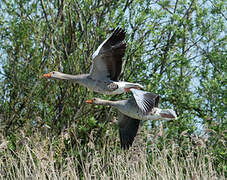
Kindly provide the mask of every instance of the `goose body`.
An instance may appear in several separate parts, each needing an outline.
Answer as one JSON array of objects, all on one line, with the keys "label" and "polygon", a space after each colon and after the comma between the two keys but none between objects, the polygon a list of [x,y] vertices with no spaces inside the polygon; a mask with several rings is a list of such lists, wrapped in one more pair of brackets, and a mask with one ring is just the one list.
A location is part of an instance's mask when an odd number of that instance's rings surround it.
[{"label": "goose body", "polygon": [[54,71],[43,75],[47,78],[71,80],[81,85],[86,87],[91,90],[99,93],[111,95],[117,94],[121,94],[127,91],[127,88],[132,88],[141,89],[144,87],[138,83],[122,82],[124,81],[118,82],[119,78],[122,68],[122,64],[123,60],[122,59],[125,53],[126,45],[123,41],[124,41],[125,37],[125,31],[120,28],[116,28],[112,34],[99,46],[92,56],[92,65],[89,74],[74,75],[66,74],[59,72]]},{"label": "goose body", "polygon": [[[162,109],[157,107],[153,105],[149,105],[149,106],[153,106],[149,111],[145,112],[142,111],[137,104],[134,98],[126,99],[128,100],[112,101],[104,100],[99,98],[96,98],[86,101],[87,103],[101,105],[109,105],[115,107],[120,112],[125,115],[126,115],[131,118],[141,120],[169,120],[176,119],[176,113],[171,109]],[[157,101],[159,100],[154,100]]]},{"label": "goose body", "polygon": [[[158,108],[159,98],[159,96],[153,93],[145,92],[146,91],[141,92],[141,90],[133,89],[133,91],[134,97],[129,99],[117,101],[111,101],[105,100],[98,98],[94,98],[86,101],[86,103],[101,105],[109,105],[115,107],[120,113],[119,112],[118,124],[121,143],[122,148],[127,149],[131,146],[137,133],[139,125],[140,120],[169,120],[176,119],[177,117],[176,113],[171,109],[162,109]],[[139,104],[142,106],[138,106],[139,99],[140,98],[141,100]]]}]

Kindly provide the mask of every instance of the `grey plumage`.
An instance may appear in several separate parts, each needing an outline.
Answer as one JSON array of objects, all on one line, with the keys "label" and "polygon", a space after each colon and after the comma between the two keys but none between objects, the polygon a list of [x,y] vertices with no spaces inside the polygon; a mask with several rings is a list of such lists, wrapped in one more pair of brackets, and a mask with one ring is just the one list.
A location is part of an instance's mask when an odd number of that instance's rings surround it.
[{"label": "grey plumage", "polygon": [[127,116],[121,113],[119,113],[118,124],[119,132],[121,147],[124,149],[129,149],[130,146],[132,146],[133,142],[138,130],[140,122],[140,120],[134,119]]},{"label": "grey plumage", "polygon": [[116,28],[112,34],[105,40],[102,43],[92,55],[92,65],[90,69],[90,73],[81,75],[71,75],[53,71],[44,75],[44,77],[50,78],[61,79],[71,80],[92,90],[99,93],[111,95],[112,94],[121,94],[126,92],[125,88],[142,88],[142,86],[137,83],[122,82],[118,82],[122,67],[123,58],[125,53],[126,48],[126,44],[124,41],[126,33],[122,28]]},{"label": "grey plumage", "polygon": [[[140,120],[160,120],[165,119],[163,120],[175,119],[176,115],[174,111],[172,110],[166,109],[162,109],[158,108],[159,98],[159,96],[153,93],[145,92],[140,92],[140,90],[133,90],[135,95],[134,98],[130,98],[125,100],[115,101],[110,101],[97,98],[93,98],[92,100],[88,100],[85,102],[90,103],[91,103],[99,105],[109,105],[114,107],[118,109],[119,113],[118,124],[121,147],[124,149],[128,149],[132,144],[137,133],[139,125]],[[146,113],[142,112],[135,99],[136,98],[142,98],[141,95],[146,99],[148,103],[147,106]]]},{"label": "grey plumage", "polygon": [[122,42],[125,38],[125,31],[120,28],[116,28],[110,37],[105,40],[97,49],[94,53],[92,57],[93,59],[93,63],[90,72],[90,77],[94,79],[101,79],[101,80],[105,79],[109,79],[113,81],[117,81],[119,80],[119,76],[121,72],[122,66],[122,59],[125,53],[126,48],[126,44]]}]

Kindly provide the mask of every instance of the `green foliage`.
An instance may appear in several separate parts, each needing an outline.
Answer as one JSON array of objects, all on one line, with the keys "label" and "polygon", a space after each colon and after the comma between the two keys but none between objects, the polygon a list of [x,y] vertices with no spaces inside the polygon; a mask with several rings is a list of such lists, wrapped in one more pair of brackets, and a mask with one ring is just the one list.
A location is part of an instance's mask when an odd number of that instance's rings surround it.
[{"label": "green foliage", "polygon": [[[227,122],[226,113],[226,71],[227,67],[226,42],[226,8],[223,0],[213,1],[190,1],[186,0],[172,1],[88,1],[73,0],[61,1],[20,1],[16,0],[8,1],[2,0],[0,14],[0,72],[0,119],[1,133],[7,139],[8,145],[11,150],[18,148],[17,142],[20,137],[19,132],[23,131],[26,136],[34,136],[35,130],[42,130],[45,126],[48,134],[53,139],[55,147],[65,147],[58,149],[58,157],[65,157],[69,152],[79,158],[79,152],[75,142],[80,142],[83,157],[87,157],[87,151],[83,151],[88,145],[92,134],[97,149],[105,146],[106,139],[116,140],[117,132],[116,127],[114,132],[110,129],[112,122],[116,116],[115,111],[107,107],[85,105],[84,100],[96,96],[102,96],[113,100],[126,98],[130,95],[125,95],[111,97],[98,94],[89,91],[85,88],[71,82],[66,82],[55,80],[47,80],[41,77],[43,73],[55,70],[73,74],[79,74],[88,72],[90,67],[92,54],[101,42],[110,34],[112,29],[118,26],[127,30],[127,47],[121,79],[128,81],[141,83],[146,86],[146,90],[160,94],[161,98],[160,107],[173,108],[177,113],[179,117],[175,122],[161,122],[166,140],[174,140],[178,146],[183,147],[186,140],[182,133],[186,133],[190,137],[203,134],[206,138],[206,146],[214,158],[215,166],[220,173],[225,168],[226,152],[226,127]],[[159,122],[149,122],[144,128],[152,128],[152,132],[161,126]],[[160,149],[164,146],[161,138],[156,141]],[[61,139],[61,135],[66,132],[70,142],[65,138]],[[187,145],[184,151],[190,151]],[[109,148],[117,144],[112,143]]]}]

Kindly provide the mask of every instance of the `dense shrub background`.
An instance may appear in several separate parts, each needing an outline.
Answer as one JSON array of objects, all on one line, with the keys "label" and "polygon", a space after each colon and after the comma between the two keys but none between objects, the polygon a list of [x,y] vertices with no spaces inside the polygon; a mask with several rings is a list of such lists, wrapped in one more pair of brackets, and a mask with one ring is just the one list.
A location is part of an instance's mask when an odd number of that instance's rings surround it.
[{"label": "dense shrub background", "polygon": [[[146,90],[160,94],[161,98],[160,107],[173,108],[177,113],[179,117],[176,121],[162,122],[144,122],[140,134],[135,143],[141,143],[136,149],[143,149],[143,155],[147,157],[146,161],[152,160],[154,155],[154,150],[167,151],[176,155],[175,161],[185,157],[196,148],[200,148],[191,156],[197,160],[199,154],[209,156],[208,160],[203,161],[207,166],[211,163],[217,177],[226,171],[226,129],[227,125],[226,110],[226,73],[227,65],[226,44],[227,40],[226,31],[226,8],[224,0],[198,0],[192,1],[184,0],[168,1],[132,0],[110,1],[97,0],[91,1],[67,0],[58,0],[52,1],[34,0],[30,1],[20,0],[7,1],[3,0],[0,6],[0,72],[0,118],[1,152],[3,156],[1,170],[5,172],[6,153],[14,161],[19,161],[28,155],[32,159],[36,154],[29,154],[38,144],[48,142],[43,146],[43,152],[53,153],[53,165],[56,171],[62,168],[62,159],[69,157],[75,159],[79,164],[75,171],[79,177],[84,176],[84,168],[83,163],[90,153],[94,153],[94,158],[98,158],[94,152],[102,152],[121,153],[115,120],[117,116],[117,112],[109,107],[85,105],[84,101],[89,98],[97,96],[113,100],[126,98],[131,95],[105,96],[92,92],[71,82],[42,79],[43,73],[55,70],[73,74],[85,73],[89,71],[92,53],[98,46],[111,32],[116,27],[123,27],[127,32],[127,48],[121,80],[141,83],[146,86]],[[173,151],[172,144],[180,149],[178,154]],[[182,175],[188,175],[182,165]],[[14,170],[15,165],[8,169],[18,175]],[[171,163],[171,158],[166,157],[167,163]],[[38,160],[31,163],[39,164]],[[30,151],[24,147],[31,147]],[[115,177],[111,173],[106,175]],[[21,177],[27,175],[22,173]],[[39,138],[35,138],[38,134]]]}]

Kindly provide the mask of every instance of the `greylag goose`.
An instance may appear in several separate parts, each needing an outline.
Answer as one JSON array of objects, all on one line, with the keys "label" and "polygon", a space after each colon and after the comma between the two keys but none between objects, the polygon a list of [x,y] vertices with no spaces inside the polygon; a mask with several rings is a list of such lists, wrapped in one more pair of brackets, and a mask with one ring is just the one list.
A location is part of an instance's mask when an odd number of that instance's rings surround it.
[{"label": "greylag goose", "polygon": [[103,41],[101,45],[97,49],[92,56],[92,60],[93,60],[91,68],[89,74],[73,75],[66,74],[59,72],[55,71],[42,75],[47,78],[59,79],[72,80],[96,92],[109,95],[114,94],[121,94],[128,91],[127,88],[143,89],[143,86],[137,83],[123,82],[118,82],[119,78],[122,68],[122,59],[125,53],[126,45],[123,41],[124,41],[125,37],[125,31],[120,28],[116,28],[109,38]]},{"label": "greylag goose", "polygon": [[[134,93],[134,98],[131,98],[126,100],[114,101],[105,100],[97,98],[90,99],[85,102],[90,104],[105,105],[109,105],[114,107],[118,109],[119,113],[118,123],[119,131],[121,146],[124,149],[128,149],[132,144],[137,133],[139,125],[140,120],[169,120],[176,119],[177,117],[176,113],[171,109],[162,109],[158,108],[159,98],[159,96],[155,94],[135,89],[133,89]],[[139,98],[144,99],[138,102],[143,103],[145,102],[145,104],[142,104],[143,109],[142,109],[138,106],[136,100],[134,99]]]}]

